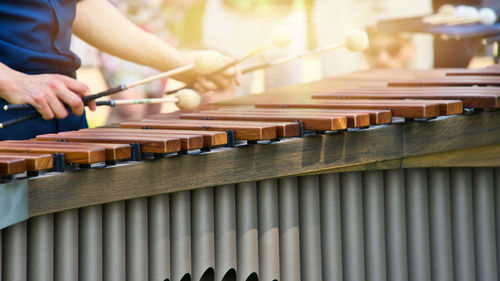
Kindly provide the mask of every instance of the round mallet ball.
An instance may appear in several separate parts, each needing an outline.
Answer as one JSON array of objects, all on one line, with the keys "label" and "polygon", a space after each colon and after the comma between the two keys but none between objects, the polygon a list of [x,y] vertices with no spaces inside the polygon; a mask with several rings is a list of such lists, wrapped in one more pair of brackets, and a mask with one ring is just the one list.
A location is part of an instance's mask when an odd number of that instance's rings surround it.
[{"label": "round mallet ball", "polygon": [[175,104],[181,109],[193,109],[199,106],[201,99],[198,93],[195,91],[191,89],[183,89],[174,94],[174,96],[178,98],[178,100]]},{"label": "round mallet ball", "polygon": [[486,8],[481,8],[479,11],[479,15],[481,19],[481,23],[487,25],[493,25],[498,19],[498,17],[494,10],[490,8],[488,8],[484,7]]},{"label": "round mallet ball", "polygon": [[479,18],[479,13],[477,9],[473,7],[469,6],[461,5],[455,8],[454,16],[458,18],[469,19]]},{"label": "round mallet ball", "polygon": [[355,52],[359,52],[365,50],[369,45],[369,41],[367,33],[364,30],[356,29],[350,32],[347,36],[344,43],[346,48],[351,51]]}]

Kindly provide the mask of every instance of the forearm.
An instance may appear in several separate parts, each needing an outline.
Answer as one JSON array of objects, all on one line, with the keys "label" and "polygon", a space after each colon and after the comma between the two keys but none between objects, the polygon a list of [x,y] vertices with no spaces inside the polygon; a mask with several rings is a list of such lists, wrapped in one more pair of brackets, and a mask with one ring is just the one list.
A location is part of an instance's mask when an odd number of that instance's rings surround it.
[{"label": "forearm", "polygon": [[16,91],[15,87],[17,82],[23,74],[10,68],[4,64],[0,62],[0,97],[10,102],[13,102],[14,97],[13,97],[12,93]]},{"label": "forearm", "polygon": [[[155,68],[161,71],[172,69],[192,63],[196,55],[195,51],[188,54],[181,52],[156,36],[145,31],[139,28],[122,15],[108,0],[81,0],[77,5],[77,10],[75,20],[73,26],[73,33],[85,41],[103,51],[130,61]],[[210,79],[219,81],[219,86],[204,79],[194,70],[176,75],[172,78],[191,84],[197,80],[201,86],[197,90],[203,92],[209,90],[214,90],[231,86],[233,83],[232,79],[236,79],[236,84],[239,85],[239,72],[233,69],[230,74],[224,73],[215,78],[211,77]]]},{"label": "forearm", "polygon": [[162,71],[184,65],[190,62],[179,51],[156,36],[140,29],[126,18],[107,0],[83,0],[78,3],[76,16],[73,27],[73,33],[85,41],[101,50],[124,59],[155,68]]}]

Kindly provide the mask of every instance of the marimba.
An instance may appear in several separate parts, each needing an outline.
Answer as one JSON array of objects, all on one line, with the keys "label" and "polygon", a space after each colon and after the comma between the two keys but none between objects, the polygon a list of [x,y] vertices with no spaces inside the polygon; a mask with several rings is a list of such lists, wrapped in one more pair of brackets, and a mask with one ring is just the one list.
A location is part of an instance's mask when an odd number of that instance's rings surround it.
[{"label": "marimba", "polygon": [[203,108],[196,112],[156,115],[144,120],[124,122],[117,127],[91,129],[38,136],[36,141],[0,141],[0,172],[6,179],[0,187],[0,274],[3,280],[359,280],[497,280],[500,268],[500,124],[498,76],[495,68],[474,71],[457,69],[425,71],[363,71],[310,83],[281,88]]}]

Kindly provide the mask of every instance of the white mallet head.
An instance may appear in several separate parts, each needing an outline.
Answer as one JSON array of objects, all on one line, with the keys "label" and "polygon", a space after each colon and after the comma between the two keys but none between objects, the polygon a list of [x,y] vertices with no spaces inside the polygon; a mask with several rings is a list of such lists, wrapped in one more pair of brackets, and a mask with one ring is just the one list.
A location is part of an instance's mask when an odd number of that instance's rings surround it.
[{"label": "white mallet head", "polygon": [[443,4],[438,10],[438,14],[445,16],[453,16],[454,14],[455,7],[453,5],[449,4]]},{"label": "white mallet head", "polygon": [[470,8],[466,11],[468,11],[467,18],[472,19],[478,19],[480,17],[479,10],[477,8],[473,7],[468,7]]},{"label": "white mallet head", "polygon": [[478,10],[474,7],[462,5],[455,7],[455,9],[454,16],[458,18],[469,19],[479,18],[479,14]]},{"label": "white mallet head", "polygon": [[369,45],[369,39],[367,34],[364,30],[356,29],[350,32],[347,36],[344,43],[345,47],[349,50],[355,52],[359,52],[365,50]]},{"label": "white mallet head", "polygon": [[273,30],[272,38],[272,41],[274,45],[280,48],[286,48],[291,44],[293,37],[293,36],[289,29],[284,27],[279,27]]},{"label": "white mallet head", "polygon": [[221,54],[219,52],[211,50],[206,50],[208,51],[203,51],[199,56],[195,58],[194,63],[194,68],[197,73],[202,74],[208,74],[214,72],[219,69],[223,66],[223,58]]},{"label": "white mallet head", "polygon": [[201,99],[198,93],[195,91],[191,89],[183,89],[172,95],[178,98],[178,100],[175,104],[181,109],[193,109],[199,106]]},{"label": "white mallet head", "polygon": [[493,9],[485,7],[486,8],[481,8],[479,11],[479,15],[481,19],[481,23],[485,24],[486,25],[492,25],[498,20],[498,16],[497,15]]}]

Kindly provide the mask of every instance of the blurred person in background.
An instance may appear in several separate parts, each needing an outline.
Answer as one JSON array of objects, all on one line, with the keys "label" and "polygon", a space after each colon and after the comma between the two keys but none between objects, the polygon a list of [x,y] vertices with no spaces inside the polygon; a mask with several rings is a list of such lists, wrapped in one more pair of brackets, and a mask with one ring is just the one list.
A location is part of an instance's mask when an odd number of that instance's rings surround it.
[{"label": "blurred person in background", "polygon": [[373,27],[371,28],[367,28],[367,32],[370,42],[370,47],[362,53],[363,54],[368,64],[370,69],[379,69],[383,68],[398,69],[406,69],[410,67],[416,53],[416,46],[412,39],[412,35],[404,32],[388,33],[380,31]]}]

